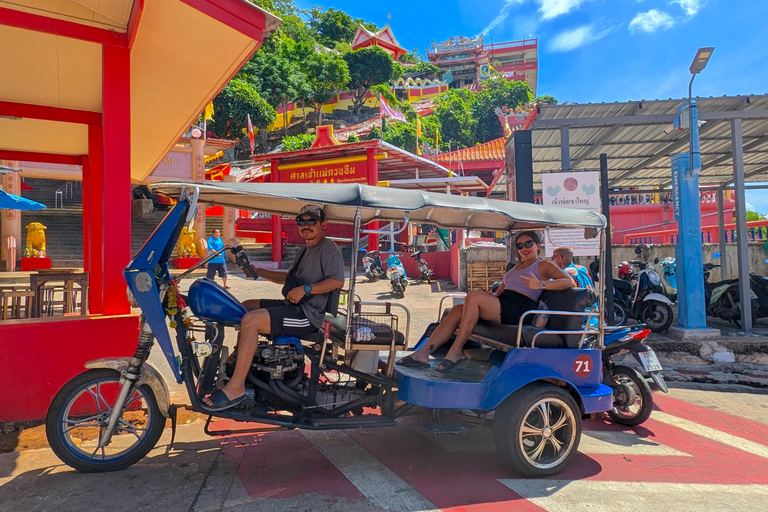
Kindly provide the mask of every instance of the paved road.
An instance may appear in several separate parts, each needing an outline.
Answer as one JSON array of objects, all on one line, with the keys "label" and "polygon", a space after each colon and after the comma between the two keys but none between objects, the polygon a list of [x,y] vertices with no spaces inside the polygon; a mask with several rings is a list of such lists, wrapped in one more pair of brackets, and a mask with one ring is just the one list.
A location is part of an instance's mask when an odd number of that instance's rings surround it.
[{"label": "paved road", "polygon": [[[490,429],[473,427],[468,434],[434,436],[423,428],[431,419],[426,413],[403,417],[395,428],[317,432],[285,431],[211,438],[203,435],[201,419],[180,427],[175,449],[168,450],[169,430],[151,455],[125,471],[108,474],[79,474],[62,465],[47,448],[0,455],[0,511],[24,512],[29,511],[135,510],[246,511],[416,511],[441,510],[481,512],[503,510],[536,511],[680,511],[765,510],[768,491],[768,394],[745,388],[673,388],[669,395],[655,394],[657,409],[644,425],[631,429],[620,427],[603,418],[585,422],[581,446],[571,465],[554,479],[525,479],[503,468],[494,448]],[[220,421],[213,428],[231,428],[231,423]]]},{"label": "paved road", "polygon": [[[528,480],[503,468],[494,447],[490,427],[472,425],[468,434],[434,436],[424,428],[431,418],[423,412],[400,419],[397,428],[316,432],[282,431],[211,438],[204,434],[202,418],[180,426],[174,450],[169,450],[170,430],[148,457],[125,471],[108,474],[79,474],[62,465],[48,448],[0,454],[0,511],[194,511],[415,511],[442,510],[478,512],[504,510],[535,511],[677,511],[766,510],[768,490],[768,393],[754,389],[722,386],[704,388],[679,384],[667,395],[655,393],[657,409],[646,423],[633,429],[613,425],[606,417],[586,422],[579,452],[569,467],[554,479]],[[429,299],[447,287],[443,284],[409,286],[406,299],[413,315],[412,340],[437,316],[436,302]],[[265,282],[252,283],[233,276],[232,290],[240,299],[276,295],[279,287]],[[361,284],[358,291],[365,299],[388,299],[387,282]],[[214,429],[239,428],[226,421],[215,422]],[[464,421],[458,415],[445,421]],[[154,360],[163,369],[162,358]]]}]

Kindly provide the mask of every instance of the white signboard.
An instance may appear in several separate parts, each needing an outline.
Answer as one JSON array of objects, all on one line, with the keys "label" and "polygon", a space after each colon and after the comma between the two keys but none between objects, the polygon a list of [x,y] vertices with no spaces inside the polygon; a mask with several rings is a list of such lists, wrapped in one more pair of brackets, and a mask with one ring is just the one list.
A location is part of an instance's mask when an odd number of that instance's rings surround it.
[{"label": "white signboard", "polygon": [[[548,173],[542,174],[542,201],[544,206],[555,206],[576,209],[591,210],[599,213],[601,208],[599,180],[600,176],[599,172],[562,172],[560,173]],[[559,246],[571,247],[575,256],[584,256],[599,255],[599,236],[592,239],[584,239],[584,229],[551,229],[549,237],[545,237],[545,255],[551,257],[554,249]]]}]

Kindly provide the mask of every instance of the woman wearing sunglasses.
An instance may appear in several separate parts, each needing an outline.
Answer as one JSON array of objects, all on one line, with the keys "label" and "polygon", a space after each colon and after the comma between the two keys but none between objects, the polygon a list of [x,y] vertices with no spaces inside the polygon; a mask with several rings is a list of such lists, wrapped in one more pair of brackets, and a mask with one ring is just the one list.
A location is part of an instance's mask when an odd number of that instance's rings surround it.
[{"label": "woman wearing sunglasses", "polygon": [[449,340],[458,327],[459,330],[455,340],[445,357],[436,370],[442,372],[448,372],[461,360],[463,347],[472,331],[480,319],[490,322],[511,325],[517,325],[524,312],[537,309],[539,296],[543,290],[562,290],[574,287],[571,278],[555,265],[539,257],[540,242],[537,233],[530,231],[524,231],[517,234],[514,245],[518,253],[518,263],[505,274],[499,288],[494,292],[473,291],[467,294],[464,304],[454,307],[438,326],[423,346],[412,354],[400,360],[398,364],[405,366],[427,367],[430,354]]}]

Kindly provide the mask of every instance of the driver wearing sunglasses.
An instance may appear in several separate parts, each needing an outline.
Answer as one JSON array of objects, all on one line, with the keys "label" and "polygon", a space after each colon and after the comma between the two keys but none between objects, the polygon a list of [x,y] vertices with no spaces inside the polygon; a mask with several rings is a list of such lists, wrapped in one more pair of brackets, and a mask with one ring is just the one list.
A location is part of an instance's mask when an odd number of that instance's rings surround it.
[{"label": "driver wearing sunglasses", "polygon": [[[456,338],[445,357],[437,368],[438,372],[447,372],[453,369],[462,358],[463,347],[480,319],[497,324],[517,325],[522,315],[527,311],[537,309],[539,297],[543,290],[563,290],[575,286],[570,277],[554,264],[539,257],[540,242],[537,234],[532,231],[524,231],[517,234],[514,245],[518,255],[518,263],[504,275],[502,283],[495,292],[472,291],[468,293],[463,304],[453,307],[421,348],[412,354],[397,362],[402,365],[426,367],[431,353],[440,346],[448,342],[458,327]],[[530,320],[532,315],[525,319]]]},{"label": "driver wearing sunglasses", "polygon": [[329,293],[343,287],[345,277],[343,256],[339,247],[325,236],[326,224],[324,210],[318,205],[310,204],[303,206],[295,220],[300,234],[307,244],[299,250],[289,271],[258,269],[258,275],[274,283],[283,285],[282,292],[284,299],[251,299],[241,303],[248,311],[242,318],[237,347],[237,353],[234,372],[225,386],[204,399],[208,406],[220,411],[232,407],[245,400],[245,383],[259,340],[259,335],[293,335],[299,337],[305,334],[318,331],[323,322]]}]

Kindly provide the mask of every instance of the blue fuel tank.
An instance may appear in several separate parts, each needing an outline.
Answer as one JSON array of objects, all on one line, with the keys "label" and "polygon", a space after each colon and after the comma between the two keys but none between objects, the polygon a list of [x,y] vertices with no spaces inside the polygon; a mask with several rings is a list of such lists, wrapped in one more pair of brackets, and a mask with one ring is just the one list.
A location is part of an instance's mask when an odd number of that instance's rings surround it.
[{"label": "blue fuel tank", "polygon": [[187,302],[194,315],[202,319],[214,321],[232,325],[239,324],[246,310],[235,297],[224,289],[213,282],[206,279],[199,279],[192,284],[189,289]]}]

